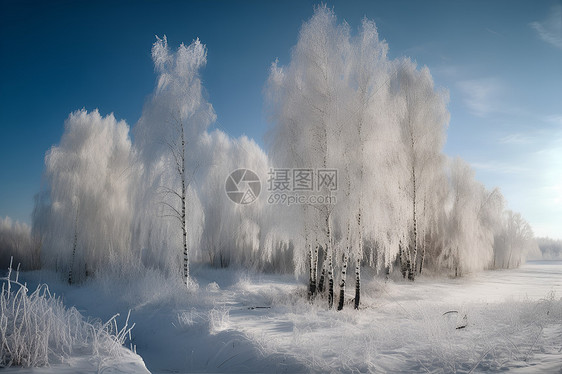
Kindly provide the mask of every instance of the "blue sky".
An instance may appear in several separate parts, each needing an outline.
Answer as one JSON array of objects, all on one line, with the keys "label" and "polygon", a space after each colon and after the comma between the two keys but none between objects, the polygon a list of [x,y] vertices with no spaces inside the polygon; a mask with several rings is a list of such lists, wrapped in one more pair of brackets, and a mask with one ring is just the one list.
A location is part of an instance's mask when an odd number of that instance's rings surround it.
[{"label": "blue sky", "polygon": [[[142,107],[153,88],[156,79],[149,51],[156,35],[166,35],[173,49],[198,37],[208,46],[208,63],[203,72],[204,84],[218,116],[216,126],[234,136],[245,134],[263,144],[262,138],[268,127],[263,108],[263,89],[271,62],[278,58],[283,65],[288,62],[291,48],[296,42],[300,26],[313,12],[314,1],[172,1],[54,2],[2,1],[0,11],[0,200],[0,214],[30,223],[34,195],[40,188],[45,152],[61,138],[65,119],[72,110],[98,108],[103,115],[112,113],[133,127],[141,114]],[[538,235],[562,238],[562,3],[558,1],[415,1],[331,1],[337,16],[356,28],[364,16],[374,20],[381,36],[389,43],[391,57],[407,56],[430,68],[437,85],[449,89],[451,119],[445,153],[451,156],[460,156],[473,165],[479,180],[489,187],[499,186],[511,208],[522,213]]]}]

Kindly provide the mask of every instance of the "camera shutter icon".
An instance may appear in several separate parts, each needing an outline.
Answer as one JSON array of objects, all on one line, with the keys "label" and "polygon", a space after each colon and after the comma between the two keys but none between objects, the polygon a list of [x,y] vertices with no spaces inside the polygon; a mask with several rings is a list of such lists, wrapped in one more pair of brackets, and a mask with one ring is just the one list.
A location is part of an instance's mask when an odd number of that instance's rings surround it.
[{"label": "camera shutter icon", "polygon": [[256,173],[251,170],[242,168],[234,171],[227,177],[225,184],[225,190],[228,197],[235,203],[242,205],[247,205],[253,203],[258,197],[261,191],[261,182]]}]

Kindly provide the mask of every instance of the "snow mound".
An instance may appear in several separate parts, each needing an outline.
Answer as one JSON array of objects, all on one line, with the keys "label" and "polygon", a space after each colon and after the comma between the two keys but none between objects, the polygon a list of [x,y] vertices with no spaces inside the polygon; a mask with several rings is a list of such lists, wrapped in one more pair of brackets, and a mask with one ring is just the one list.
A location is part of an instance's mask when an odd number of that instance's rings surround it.
[{"label": "snow mound", "polygon": [[215,292],[220,290],[220,286],[215,282],[212,282],[207,285],[206,290],[210,292]]}]

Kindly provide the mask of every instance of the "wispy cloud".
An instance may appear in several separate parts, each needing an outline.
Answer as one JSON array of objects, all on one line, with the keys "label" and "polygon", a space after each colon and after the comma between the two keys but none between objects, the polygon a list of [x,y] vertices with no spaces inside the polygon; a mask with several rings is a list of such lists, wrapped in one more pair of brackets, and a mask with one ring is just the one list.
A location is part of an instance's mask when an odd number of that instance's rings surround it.
[{"label": "wispy cloud", "polygon": [[562,49],[562,5],[556,3],[551,9],[551,11],[547,18],[541,22],[532,22],[530,25],[537,33],[540,39],[558,48]]},{"label": "wispy cloud", "polygon": [[480,117],[484,117],[493,112],[497,112],[499,109],[499,105],[498,100],[503,90],[504,90],[502,82],[496,78],[481,78],[483,79],[478,79],[462,81],[458,83],[458,87],[464,95],[464,102],[472,113]]},{"label": "wispy cloud", "polygon": [[518,144],[516,145],[527,144],[532,143],[535,139],[535,137],[531,135],[520,133],[516,133],[514,134],[510,134],[501,138],[499,141],[503,144]]},{"label": "wispy cloud", "polygon": [[487,26],[485,30],[491,34],[492,34],[496,36],[503,37],[501,38],[506,37],[503,34],[490,28],[489,29]]},{"label": "wispy cloud", "polygon": [[519,165],[516,165],[511,163],[507,163],[499,161],[488,161],[484,162],[472,162],[470,163],[472,167],[478,170],[497,173],[508,174],[518,174],[523,173],[528,171],[528,169]]},{"label": "wispy cloud", "polygon": [[441,65],[432,67],[431,71],[433,75],[439,75],[443,76],[447,78],[456,80],[460,77],[465,73],[465,69],[462,68],[458,66],[449,64],[443,64],[445,65]]},{"label": "wispy cloud", "polygon": [[444,50],[442,45],[435,41],[429,41],[424,43],[417,45],[412,46],[403,50],[402,52],[404,55],[412,57],[415,60],[421,56],[428,55],[439,56],[442,61],[447,62],[451,60],[450,56],[444,54]]},{"label": "wispy cloud", "polygon": [[557,125],[562,125],[562,114],[557,114],[559,115],[550,115],[545,117],[544,120],[545,122],[550,123]]},{"label": "wispy cloud", "polygon": [[[500,144],[515,145],[529,145],[533,144],[542,148],[536,151],[541,152],[545,149],[545,146],[552,147],[555,149],[562,149],[562,119],[562,114],[555,114],[546,116],[534,115],[529,126],[521,126],[513,132],[505,134],[498,139]],[[534,149],[532,147],[527,149]]]}]

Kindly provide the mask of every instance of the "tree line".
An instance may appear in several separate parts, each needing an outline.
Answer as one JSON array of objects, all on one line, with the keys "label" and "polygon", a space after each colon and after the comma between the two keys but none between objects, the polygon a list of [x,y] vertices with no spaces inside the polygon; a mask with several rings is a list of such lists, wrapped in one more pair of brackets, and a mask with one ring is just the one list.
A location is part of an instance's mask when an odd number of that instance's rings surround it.
[{"label": "tree line", "polygon": [[[67,275],[72,284],[107,268],[122,274],[142,266],[157,268],[168,275],[181,277],[189,286],[191,262],[223,267],[234,264],[263,271],[291,272],[309,277],[309,298],[325,292],[329,307],[344,308],[349,267],[353,268],[354,308],[360,305],[361,270],[368,266],[383,275],[397,274],[412,281],[427,271],[459,276],[478,270],[518,266],[536,245],[530,225],[517,213],[509,211],[499,189],[489,190],[476,180],[471,166],[459,158],[449,159],[442,151],[449,119],[447,91],[435,87],[431,73],[408,58],[389,59],[387,43],[379,37],[375,22],[365,19],[356,32],[346,23],[339,23],[332,9],[319,5],[311,19],[303,24],[287,65],[273,62],[265,91],[270,125],[265,150],[246,136],[234,138],[219,130],[208,130],[217,117],[202,85],[201,72],[207,61],[207,49],[198,39],[172,52],[165,37],[157,39],[151,51],[158,82],[134,128],[110,115],[80,110],[69,114],[61,141],[47,152],[45,159],[45,188],[37,195],[30,234],[40,243],[41,265]],[[272,168],[337,170],[338,185],[335,191],[324,186],[318,193],[337,196],[337,203],[280,205],[270,204],[263,195],[247,206],[231,202],[225,192],[225,180],[232,171],[242,168],[251,170],[261,177],[263,191]]]}]

